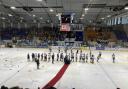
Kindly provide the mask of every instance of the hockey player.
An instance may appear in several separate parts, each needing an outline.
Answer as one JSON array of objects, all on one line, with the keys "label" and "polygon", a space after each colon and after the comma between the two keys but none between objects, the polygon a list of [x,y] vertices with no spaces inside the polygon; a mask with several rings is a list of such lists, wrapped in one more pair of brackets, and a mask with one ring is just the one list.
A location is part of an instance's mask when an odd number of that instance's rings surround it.
[{"label": "hockey player", "polygon": [[77,55],[79,51],[77,49],[76,53]]},{"label": "hockey player", "polygon": [[41,61],[43,61],[43,52],[41,55]]},{"label": "hockey player", "polygon": [[38,53],[38,59],[40,59],[40,53]]},{"label": "hockey player", "polygon": [[74,62],[74,53],[72,51],[71,56],[71,61]]},{"label": "hockey player", "polygon": [[59,59],[59,53],[57,53],[57,62]]},{"label": "hockey player", "polygon": [[39,59],[36,58],[35,61],[37,65],[37,69],[39,69],[40,64]]},{"label": "hockey player", "polygon": [[83,52],[82,57],[83,62],[85,62],[85,52],[84,54]]},{"label": "hockey player", "polygon": [[44,61],[47,61],[47,54],[45,52],[44,57]]},{"label": "hockey player", "polygon": [[94,64],[94,55],[92,54],[90,59],[90,63]]},{"label": "hockey player", "polygon": [[97,57],[97,62],[99,62],[99,58],[100,59],[102,54],[101,53],[100,51]]},{"label": "hockey player", "polygon": [[51,57],[51,53],[49,53],[48,56],[48,62],[49,62]]},{"label": "hockey player", "polygon": [[71,62],[71,57],[70,59],[71,56],[69,52],[68,58]]},{"label": "hockey player", "polygon": [[64,63],[66,64],[70,64],[70,60],[67,54],[64,58]]},{"label": "hockey player", "polygon": [[52,64],[54,64],[54,52],[52,55]]},{"label": "hockey player", "polygon": [[97,59],[98,64],[99,62],[100,56],[98,54]]},{"label": "hockey player", "polygon": [[73,51],[71,48],[71,53],[72,55]]},{"label": "hockey player", "polygon": [[86,64],[88,61],[88,54],[86,54]]},{"label": "hockey player", "polygon": [[82,59],[82,52],[80,52],[79,63]]},{"label": "hockey player", "polygon": [[76,57],[75,58],[77,63],[78,57],[78,53],[76,51]]},{"label": "hockey player", "polygon": [[103,53],[99,52],[99,56],[101,59],[102,54]]},{"label": "hockey player", "polygon": [[32,53],[32,61],[35,61],[35,55],[36,54]]},{"label": "hockey player", "polygon": [[28,52],[27,56],[27,60],[29,63],[30,60],[30,56]]},{"label": "hockey player", "polygon": [[60,56],[60,61],[63,61],[64,55],[63,57],[63,53],[61,53]]},{"label": "hockey player", "polygon": [[112,55],[113,63],[115,63],[115,54],[113,53]]},{"label": "hockey player", "polygon": [[35,61],[38,57],[38,54],[36,52],[35,55]]}]

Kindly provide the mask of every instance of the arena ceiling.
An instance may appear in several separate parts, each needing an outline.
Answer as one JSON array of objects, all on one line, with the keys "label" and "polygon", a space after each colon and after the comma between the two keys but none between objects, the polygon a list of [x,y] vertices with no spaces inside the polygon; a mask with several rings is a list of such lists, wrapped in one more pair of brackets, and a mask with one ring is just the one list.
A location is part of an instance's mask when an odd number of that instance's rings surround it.
[{"label": "arena ceiling", "polygon": [[[47,22],[58,23],[58,14],[64,13],[69,14],[74,14],[74,19],[75,22],[90,23],[94,21],[97,21],[102,20],[105,18],[110,17],[113,15],[123,13],[128,11],[123,8],[128,4],[128,0],[0,0],[0,17],[1,21],[8,21],[12,22],[16,21],[25,22],[34,22],[32,21],[43,23]],[[17,8],[14,8],[15,7]]]}]

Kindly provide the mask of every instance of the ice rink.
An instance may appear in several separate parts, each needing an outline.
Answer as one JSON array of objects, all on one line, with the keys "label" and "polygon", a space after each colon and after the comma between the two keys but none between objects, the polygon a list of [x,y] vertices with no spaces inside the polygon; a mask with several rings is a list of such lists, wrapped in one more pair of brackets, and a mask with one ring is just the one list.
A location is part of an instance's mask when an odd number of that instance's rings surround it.
[{"label": "ice rink", "polygon": [[[102,51],[102,58],[101,58],[99,63],[95,62],[94,64],[89,63],[77,62],[73,62],[71,63],[61,79],[59,80],[55,86],[58,89],[73,89],[71,88],[80,89],[115,89],[118,87],[121,89],[128,89],[128,51],[120,51],[117,50],[113,51]],[[25,88],[33,89],[37,89],[37,87],[42,87],[48,83],[58,72],[60,70],[64,63],[55,61],[54,65],[50,62],[52,61],[48,62],[41,61],[40,69],[38,71],[36,68],[36,63],[34,62],[27,62],[27,54],[30,53],[41,53],[48,52],[48,49],[43,49],[25,48],[0,48],[0,86],[5,85],[9,87],[15,86],[19,86]],[[116,64],[112,63],[112,56],[111,56],[114,52],[116,56]],[[96,51],[92,51],[96,58],[99,52],[99,51],[94,50]],[[58,50],[52,50],[56,55],[57,51]],[[85,53],[89,53],[89,51],[85,50],[84,51]],[[77,50],[73,50],[75,54],[76,51]]]}]

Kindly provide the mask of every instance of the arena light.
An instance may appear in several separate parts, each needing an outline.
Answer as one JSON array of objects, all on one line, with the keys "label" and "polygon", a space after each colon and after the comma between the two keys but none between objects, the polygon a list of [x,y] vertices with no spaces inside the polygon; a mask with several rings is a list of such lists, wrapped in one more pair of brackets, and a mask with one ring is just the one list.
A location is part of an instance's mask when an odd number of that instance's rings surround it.
[{"label": "arena light", "polygon": [[13,6],[9,7],[12,9],[16,9],[17,8]]},{"label": "arena light", "polygon": [[59,15],[60,14],[56,14],[57,18]]},{"label": "arena light", "polygon": [[86,15],[82,14],[82,18],[83,17]]},{"label": "arena light", "polygon": [[3,17],[1,18],[4,20],[7,18]]},{"label": "arena light", "polygon": [[58,17],[62,15],[62,13],[57,13],[56,16]]},{"label": "arena light", "polygon": [[126,5],[125,10],[128,10],[128,6],[127,7]]},{"label": "arena light", "polygon": [[33,15],[34,18],[36,15]]},{"label": "arena light", "polygon": [[10,17],[14,15],[10,14],[8,14],[9,17],[10,15]]},{"label": "arena light", "polygon": [[107,17],[111,17],[111,15],[107,15]]},{"label": "arena light", "polygon": [[103,20],[106,18],[101,18]]},{"label": "arena light", "polygon": [[86,11],[90,9],[88,8],[83,9]]},{"label": "arena light", "polygon": [[50,8],[50,10],[48,11],[53,12],[54,10]]},{"label": "arena light", "polygon": [[42,0],[41,0],[37,0],[35,1],[42,2]]}]

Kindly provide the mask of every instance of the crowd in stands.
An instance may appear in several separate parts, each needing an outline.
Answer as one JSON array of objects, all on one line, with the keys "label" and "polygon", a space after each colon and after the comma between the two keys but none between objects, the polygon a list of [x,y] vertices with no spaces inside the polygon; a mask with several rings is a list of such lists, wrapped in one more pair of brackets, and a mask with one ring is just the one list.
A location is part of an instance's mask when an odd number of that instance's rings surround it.
[{"label": "crowd in stands", "polygon": [[124,31],[120,30],[112,30],[115,34],[118,40],[121,40],[125,42],[128,42],[128,38],[126,33]]},{"label": "crowd in stands", "polygon": [[59,31],[59,28],[44,27],[44,28],[37,29],[35,28],[24,29],[20,28],[22,29],[12,28],[7,28],[0,31],[1,36],[0,39],[1,41],[6,40],[12,40],[13,43],[17,43],[22,44],[22,43],[28,45],[28,44],[30,45],[37,44],[35,45],[39,44],[37,45],[43,45],[43,43],[48,44],[56,43],[56,41],[64,41],[66,37],[67,38],[72,38],[72,37],[76,39],[76,41],[83,41],[83,37],[82,34],[81,36],[82,32],[78,33],[79,32],[63,32]]},{"label": "crowd in stands", "polygon": [[[111,28],[106,28],[92,27],[88,27],[86,30],[85,36],[86,34],[86,40],[87,40],[89,45],[93,47],[94,46],[104,45],[106,47],[111,47],[120,46],[125,47],[128,45],[124,45],[126,42],[128,42],[128,38],[126,33],[122,30],[114,30]],[[119,42],[124,42],[122,43],[123,45],[121,45],[121,43]]]},{"label": "crowd in stands", "polygon": [[29,29],[19,29],[13,28],[9,29],[7,28],[0,31],[2,41],[3,40],[9,40],[13,38],[14,37],[19,40],[21,39],[25,39],[30,40],[34,38],[32,37],[37,37],[41,40],[45,40],[43,41],[48,40],[56,40],[63,41],[65,37],[74,37],[75,35],[75,33],[73,32],[60,32],[58,28],[53,28],[55,29],[50,28],[46,27],[48,28],[36,29],[31,28]]},{"label": "crowd in stands", "polygon": [[[93,27],[87,28],[83,37],[83,32],[82,31],[78,31],[74,32],[73,31],[67,32],[62,32],[58,29],[60,28],[52,27],[54,28],[48,27],[44,27],[39,29],[35,28],[29,28],[25,29],[24,27],[24,29],[20,28],[22,29],[14,28],[6,28],[0,31],[0,45],[6,43],[2,40],[12,40],[12,43],[16,43],[16,45],[23,46],[27,46],[27,45],[31,46],[35,45],[39,47],[45,46],[48,45],[56,45],[54,46],[58,45],[57,42],[58,41],[65,41],[66,38],[75,38],[75,41],[83,41],[84,38],[82,38],[85,36],[86,41],[88,41],[91,47],[91,45],[94,45],[101,44],[107,46],[111,42],[115,42],[116,44],[117,40],[121,40],[123,42],[127,42],[128,40],[128,38],[125,32],[116,30],[110,30],[103,28],[96,28],[94,29]],[[116,37],[115,39],[112,35],[112,33],[116,35]],[[96,44],[93,44],[94,43]]]}]

